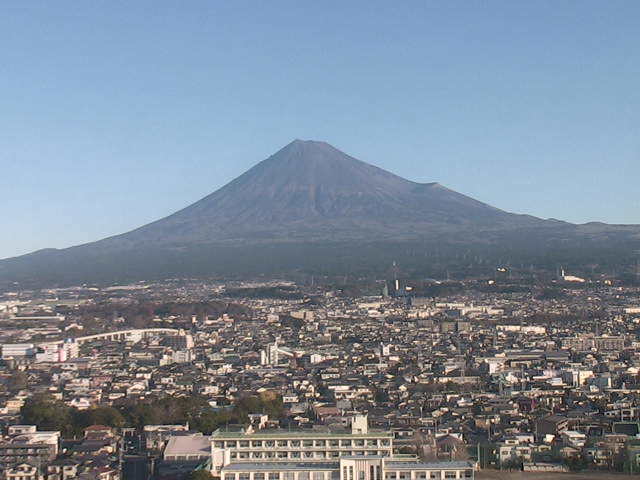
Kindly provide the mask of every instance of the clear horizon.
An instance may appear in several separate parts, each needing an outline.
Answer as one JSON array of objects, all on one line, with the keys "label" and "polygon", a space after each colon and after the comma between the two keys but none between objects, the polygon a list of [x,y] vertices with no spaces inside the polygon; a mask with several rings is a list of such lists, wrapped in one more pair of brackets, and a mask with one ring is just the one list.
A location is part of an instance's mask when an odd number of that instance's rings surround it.
[{"label": "clear horizon", "polygon": [[640,28],[640,3],[630,1],[553,3],[517,4],[509,2],[407,2],[399,6],[382,2],[260,3],[193,2],[186,7],[164,2],[81,4],[66,2],[31,4],[10,1],[4,4],[0,24],[0,39],[4,47],[0,80],[0,164],[2,176],[0,259],[48,247],[63,248],[121,233],[166,216],[211,193],[296,138],[326,141],[348,154],[415,182],[435,182],[504,210],[579,223],[594,222],[640,224],[640,202],[635,189],[640,173]]}]

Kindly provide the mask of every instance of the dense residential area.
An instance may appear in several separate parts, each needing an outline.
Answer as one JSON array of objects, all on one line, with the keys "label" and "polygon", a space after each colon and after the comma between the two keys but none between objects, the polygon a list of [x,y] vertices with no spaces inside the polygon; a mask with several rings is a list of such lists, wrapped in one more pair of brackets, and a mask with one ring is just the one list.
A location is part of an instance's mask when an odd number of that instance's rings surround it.
[{"label": "dense residential area", "polygon": [[418,281],[400,280],[323,285],[315,282],[236,282],[172,281],[103,287],[87,286],[62,289],[5,292],[0,301],[2,337],[0,469],[5,480],[220,478],[226,480],[410,480],[468,478],[490,471],[561,472],[599,470],[640,473],[640,341],[640,288],[608,278],[587,281],[564,273],[536,284],[523,277],[512,279],[500,268],[494,278],[459,281]]}]

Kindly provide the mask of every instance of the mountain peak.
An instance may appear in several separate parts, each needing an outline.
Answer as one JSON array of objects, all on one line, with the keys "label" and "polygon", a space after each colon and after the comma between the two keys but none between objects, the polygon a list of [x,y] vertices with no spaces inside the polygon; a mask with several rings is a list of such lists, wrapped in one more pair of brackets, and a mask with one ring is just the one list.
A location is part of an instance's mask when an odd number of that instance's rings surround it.
[{"label": "mountain peak", "polygon": [[311,139],[307,140],[295,138],[289,145],[296,145],[317,146],[331,146],[331,145],[324,141],[314,140]]},{"label": "mountain peak", "polygon": [[265,160],[255,166],[237,179],[232,184],[251,184],[255,192],[258,185],[263,194],[269,192],[282,194],[287,191],[302,190],[322,191],[325,195],[331,192],[342,195],[347,195],[359,192],[403,188],[413,183],[391,173],[350,156],[324,141],[296,139]]},{"label": "mountain peak", "polygon": [[348,156],[328,143],[323,141],[295,139],[269,158],[276,157],[280,157],[288,155],[298,158],[300,160],[318,160],[329,157],[327,156],[348,157]]}]

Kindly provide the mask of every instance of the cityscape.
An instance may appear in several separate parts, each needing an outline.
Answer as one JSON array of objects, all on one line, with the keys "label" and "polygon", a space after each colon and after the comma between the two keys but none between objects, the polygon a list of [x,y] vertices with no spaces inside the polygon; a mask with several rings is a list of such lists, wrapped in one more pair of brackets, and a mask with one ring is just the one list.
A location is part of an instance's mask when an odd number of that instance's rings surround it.
[{"label": "cityscape", "polygon": [[8,478],[89,479],[149,478],[170,479],[205,470],[225,480],[318,480],[364,478],[375,480],[472,478],[480,471],[568,472],[587,469],[632,473],[640,471],[640,286],[604,276],[589,280],[564,273],[538,278],[499,267],[493,277],[431,282],[428,286],[400,277],[369,283],[328,284],[314,278],[312,282],[171,280],[104,287],[88,286],[3,293],[1,298],[3,382],[1,420],[8,428],[0,447],[0,460]]}]

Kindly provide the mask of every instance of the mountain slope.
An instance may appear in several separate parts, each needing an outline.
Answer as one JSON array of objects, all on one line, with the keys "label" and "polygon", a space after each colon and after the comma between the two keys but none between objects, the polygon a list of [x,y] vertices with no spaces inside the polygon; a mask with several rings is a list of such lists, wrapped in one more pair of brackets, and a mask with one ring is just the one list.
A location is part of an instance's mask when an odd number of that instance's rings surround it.
[{"label": "mountain slope", "polygon": [[305,240],[327,240],[356,239],[371,235],[381,238],[405,238],[462,226],[474,226],[489,229],[544,225],[548,222],[531,217],[510,214],[450,190],[436,183],[421,184],[410,181],[351,157],[323,142],[296,140],[220,189],[192,205],[168,217],[123,235],[109,239],[104,243],[132,246],[140,244],[175,245],[184,243],[249,242],[298,238]]},{"label": "mountain slope", "polygon": [[431,264],[433,252],[440,260],[445,257],[457,258],[460,252],[475,252],[503,261],[505,257],[530,260],[535,256],[548,260],[549,253],[565,252],[565,259],[580,255],[595,260],[593,252],[599,251],[608,255],[613,245],[621,245],[627,250],[637,247],[640,230],[636,226],[576,225],[506,212],[453,191],[436,183],[415,183],[351,157],[323,142],[296,140],[207,197],[167,217],[126,233],[87,244],[60,250],[48,249],[0,261],[0,281],[40,284],[121,280],[220,273],[261,273],[297,270],[322,271],[367,270],[404,258],[418,269]]}]

